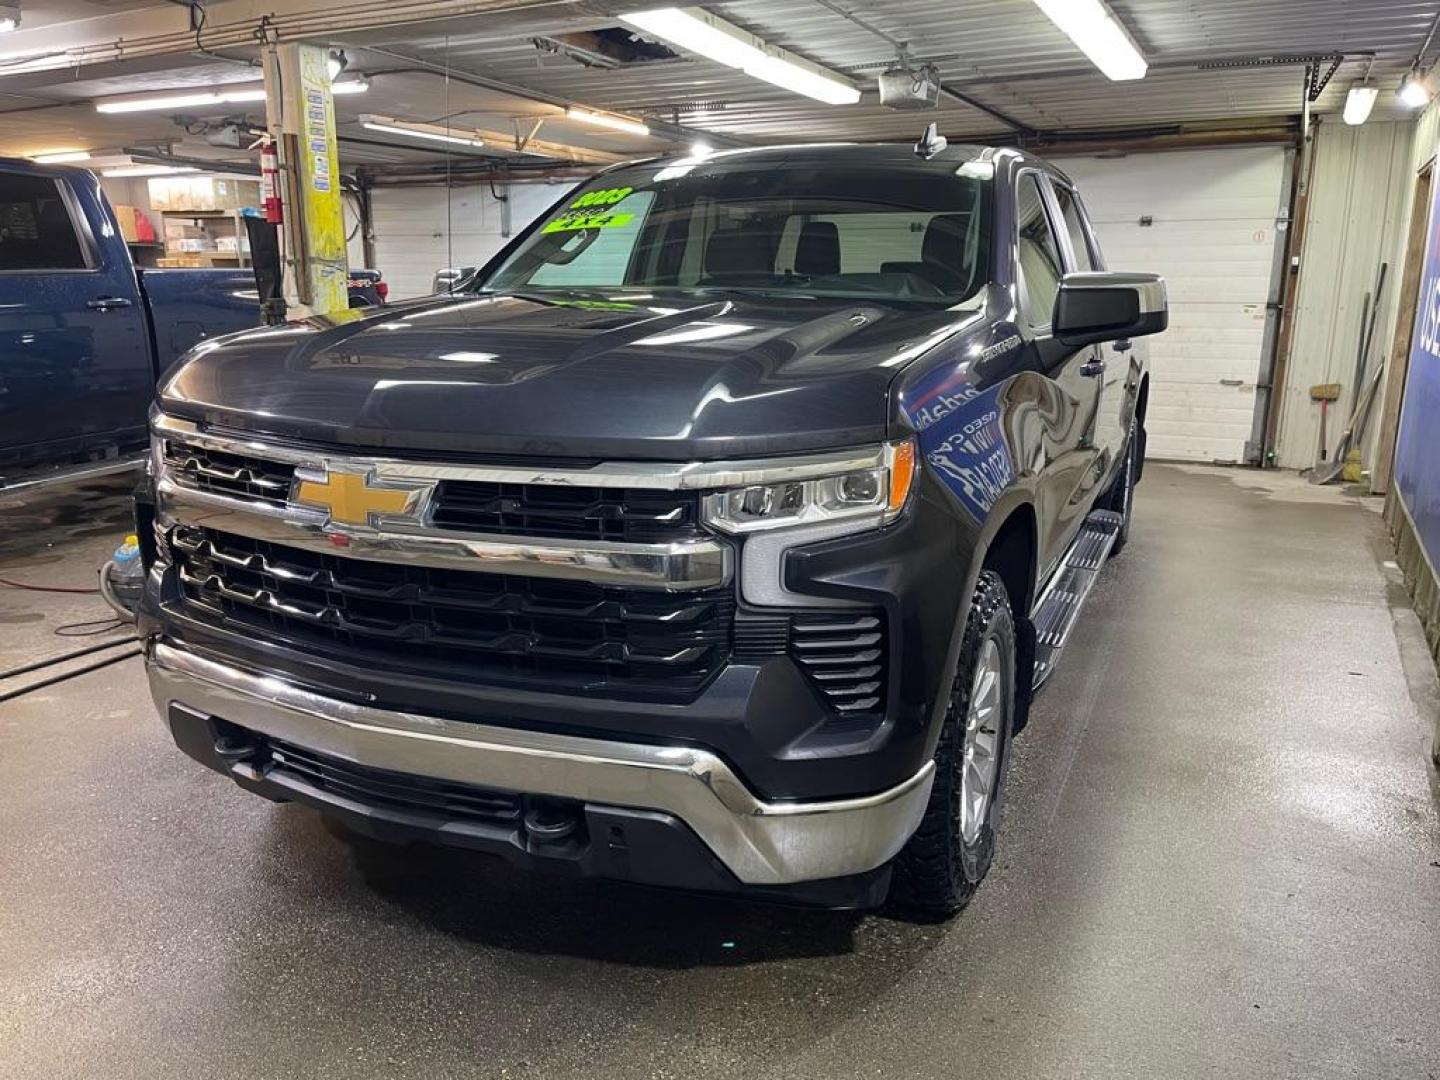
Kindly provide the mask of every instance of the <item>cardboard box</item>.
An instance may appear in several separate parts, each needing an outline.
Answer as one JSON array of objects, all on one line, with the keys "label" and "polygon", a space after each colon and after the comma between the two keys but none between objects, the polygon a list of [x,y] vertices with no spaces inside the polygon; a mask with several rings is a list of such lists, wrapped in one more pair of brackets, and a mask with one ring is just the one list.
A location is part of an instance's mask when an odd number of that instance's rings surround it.
[{"label": "cardboard box", "polygon": [[149,193],[152,207],[157,210],[176,211],[201,211],[234,210],[259,204],[259,182],[251,180],[201,177],[160,177],[149,180]]},{"label": "cardboard box", "polygon": [[134,243],[139,242],[139,231],[137,227],[137,217],[140,213],[135,207],[121,204],[116,204],[113,208],[121,236],[128,243]]}]

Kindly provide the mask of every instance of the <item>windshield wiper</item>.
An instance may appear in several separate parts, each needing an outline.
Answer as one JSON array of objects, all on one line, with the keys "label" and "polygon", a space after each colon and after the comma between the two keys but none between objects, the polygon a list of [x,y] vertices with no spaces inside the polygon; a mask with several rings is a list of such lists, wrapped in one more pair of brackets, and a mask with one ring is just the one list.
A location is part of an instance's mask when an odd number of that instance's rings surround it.
[{"label": "windshield wiper", "polygon": [[778,289],[753,286],[695,286],[680,291],[699,294],[731,294],[783,298],[815,299],[817,294],[791,289]]}]

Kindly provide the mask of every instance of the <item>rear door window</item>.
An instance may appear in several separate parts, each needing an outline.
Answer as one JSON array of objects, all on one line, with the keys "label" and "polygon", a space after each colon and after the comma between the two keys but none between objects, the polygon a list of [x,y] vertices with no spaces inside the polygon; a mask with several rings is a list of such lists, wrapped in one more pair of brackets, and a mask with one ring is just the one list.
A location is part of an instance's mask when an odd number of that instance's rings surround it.
[{"label": "rear door window", "polygon": [[86,269],[90,265],[86,249],[72,216],[62,181],[52,178],[0,172],[0,271]]}]

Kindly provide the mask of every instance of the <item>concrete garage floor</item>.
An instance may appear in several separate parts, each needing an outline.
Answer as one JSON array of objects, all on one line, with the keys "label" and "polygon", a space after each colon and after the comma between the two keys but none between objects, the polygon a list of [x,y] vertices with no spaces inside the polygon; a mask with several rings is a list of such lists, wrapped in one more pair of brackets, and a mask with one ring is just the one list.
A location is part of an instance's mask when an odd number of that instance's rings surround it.
[{"label": "concrete garage floor", "polygon": [[[794,911],[523,876],[483,857],[437,849],[395,849],[333,835],[312,811],[263,803],[181,757],[154,719],[136,660],[0,706],[0,1075],[28,1077],[819,1077],[1406,1077],[1440,1077],[1440,826],[1426,758],[1436,695],[1433,672],[1393,579],[1375,506],[1280,475],[1152,465],[1140,492],[1132,545],[1105,577],[1016,751],[998,864],[968,911],[947,926],[915,926],[886,918]],[[6,511],[0,576],[82,586],[123,527],[123,510],[100,489],[79,512],[54,503]],[[95,599],[0,591],[0,667],[62,650],[53,623],[102,613]],[[48,550],[35,524],[58,509],[69,515],[68,540]]]}]

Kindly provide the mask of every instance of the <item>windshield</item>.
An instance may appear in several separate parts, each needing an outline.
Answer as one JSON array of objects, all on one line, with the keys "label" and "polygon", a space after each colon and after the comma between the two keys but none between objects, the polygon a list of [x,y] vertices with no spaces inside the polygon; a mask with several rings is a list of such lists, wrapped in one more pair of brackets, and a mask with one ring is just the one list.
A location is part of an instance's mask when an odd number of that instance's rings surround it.
[{"label": "windshield", "polygon": [[988,269],[988,182],[931,166],[838,168],[812,163],[784,166],[715,162],[627,168],[608,173],[570,194],[482,286],[486,292],[575,291],[596,288],[728,292],[905,301],[945,307],[972,296],[986,280]]}]

